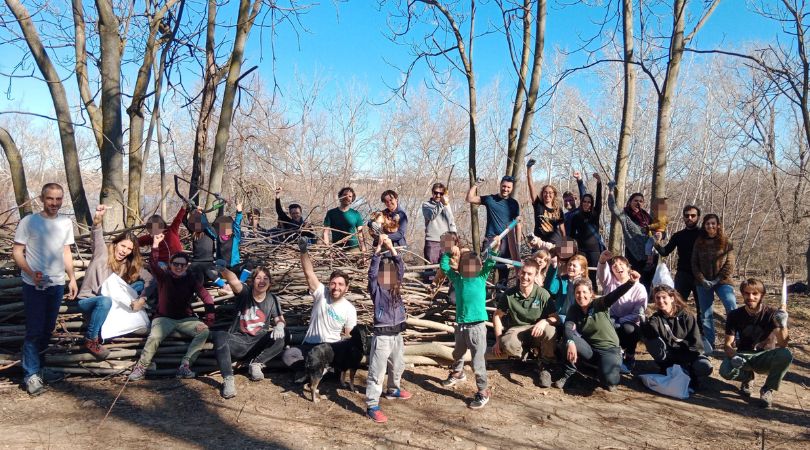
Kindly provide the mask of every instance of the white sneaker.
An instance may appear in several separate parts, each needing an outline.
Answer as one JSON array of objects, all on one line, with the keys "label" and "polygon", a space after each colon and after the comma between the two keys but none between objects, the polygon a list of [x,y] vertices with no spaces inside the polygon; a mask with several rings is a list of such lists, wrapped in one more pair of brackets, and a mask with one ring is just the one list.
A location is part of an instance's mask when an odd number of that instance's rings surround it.
[{"label": "white sneaker", "polygon": [[252,381],[260,381],[264,379],[263,364],[259,363],[251,363],[249,366],[249,379]]},{"label": "white sneaker", "polygon": [[44,392],[44,387],[43,382],[39,375],[35,374],[30,377],[26,382],[26,389],[30,396],[37,396]]}]

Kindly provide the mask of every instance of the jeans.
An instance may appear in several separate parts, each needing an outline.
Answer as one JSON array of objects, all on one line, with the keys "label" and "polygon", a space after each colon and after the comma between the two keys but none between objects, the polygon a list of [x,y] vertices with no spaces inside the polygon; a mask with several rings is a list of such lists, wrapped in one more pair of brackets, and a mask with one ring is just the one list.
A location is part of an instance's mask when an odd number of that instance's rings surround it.
[{"label": "jeans", "polygon": [[698,300],[704,340],[712,347],[703,349],[707,353],[713,352],[715,339],[715,332],[712,305],[714,301],[714,292],[719,297],[725,309],[727,315],[737,307],[734,293],[734,289],[731,285],[723,284],[719,284],[710,289],[699,285],[696,287],[698,295]]},{"label": "jeans", "polygon": [[98,296],[78,300],[78,306],[82,313],[89,315],[85,337],[89,340],[94,340],[98,338],[100,333],[101,328],[110,310],[112,303],[112,298],[104,296]]},{"label": "jeans", "polygon": [[22,291],[26,318],[25,333],[22,351],[22,366],[26,383],[30,377],[39,373],[41,368],[40,354],[47,348],[55,326],[60,307],[64,294],[64,285],[54,285],[41,290],[24,282]]},{"label": "jeans", "polygon": [[284,339],[274,340],[269,332],[263,331],[254,336],[249,335],[239,332],[232,333],[227,331],[213,331],[211,335],[218,363],[223,377],[233,375],[232,361],[233,357],[238,360],[255,354],[249,363],[265,363],[281,353],[284,348]]},{"label": "jeans", "polygon": [[452,355],[454,361],[451,367],[452,372],[463,373],[464,363],[464,356],[468,348],[471,352],[471,360],[476,380],[476,384],[479,392],[484,392],[487,388],[487,375],[485,361],[485,356],[487,348],[487,343],[486,336],[487,330],[484,322],[480,322],[475,324],[457,324],[455,334],[455,345]]},{"label": "jeans", "polygon": [[145,287],[145,282],[142,280],[137,280],[130,284],[130,288],[131,286],[139,296],[143,291]]},{"label": "jeans", "polygon": [[[151,363],[153,357],[162,341],[170,334],[175,331],[193,338],[182,360],[187,362],[192,365],[199,354],[209,335],[209,329],[199,320],[195,316],[177,320],[165,317],[157,317],[152,321],[150,333],[144,346],[139,361],[140,366],[148,367]],[[202,330],[197,330],[197,325],[203,325]]]},{"label": "jeans", "polygon": [[791,352],[786,348],[776,348],[769,350],[754,353],[744,352],[738,352],[739,355],[746,359],[746,363],[740,368],[734,368],[731,364],[730,358],[725,358],[721,364],[719,373],[724,378],[729,380],[748,381],[754,378],[754,373],[767,374],[767,378],[763,387],[772,390],[778,390],[782,379],[784,378],[793,359]]},{"label": "jeans", "polygon": [[[602,383],[607,386],[613,386],[618,385],[620,381],[621,349],[617,347],[605,349],[593,348],[586,340],[579,336],[574,336],[573,340],[577,350],[577,362],[584,361],[596,366],[599,374],[599,378]],[[576,365],[568,361],[567,356],[567,339],[561,339],[559,349],[562,358],[565,362],[564,377],[569,377],[575,374],[577,370]]]},{"label": "jeans", "polygon": [[382,392],[382,380],[388,372],[387,386],[389,390],[396,390],[400,389],[401,378],[404,371],[404,342],[401,334],[376,336],[372,337],[368,363],[368,369],[366,393],[366,404],[370,408],[378,405],[380,396]]}]

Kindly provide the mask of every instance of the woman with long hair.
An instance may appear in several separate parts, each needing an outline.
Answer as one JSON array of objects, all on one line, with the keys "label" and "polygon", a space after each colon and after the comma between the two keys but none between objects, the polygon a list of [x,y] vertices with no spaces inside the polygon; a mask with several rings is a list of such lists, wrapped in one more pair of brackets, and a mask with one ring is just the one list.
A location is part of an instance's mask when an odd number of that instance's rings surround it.
[{"label": "woman with long hair", "polygon": [[[104,239],[102,223],[107,207],[100,204],[96,209],[92,230],[93,254],[86,271],[82,286],[77,297],[79,309],[89,318],[85,335],[85,348],[97,358],[104,359],[109,355],[109,351],[102,346],[99,339],[101,328],[112,306],[112,299],[101,294],[102,284],[113,274],[118,276],[125,282],[132,285],[141,297],[131,302],[131,310],[136,311],[143,309],[147,297],[154,289],[152,276],[145,270],[141,256],[136,247],[138,240],[131,232],[123,232],[113,239],[112,244],[107,244]],[[144,286],[138,282],[143,280]]]},{"label": "woman with long hair", "polygon": [[654,313],[642,325],[641,330],[647,350],[662,371],[676,364],[681,366],[691,378],[690,386],[695,390],[699,385],[701,380],[709,376],[713,370],[709,359],[703,355],[703,346],[696,316],[688,311],[686,304],[680,295],[674,288],[664,285],[659,285],[653,288]]},{"label": "woman with long hair", "polygon": [[735,269],[736,256],[732,244],[726,236],[719,217],[715,214],[706,214],[703,219],[700,233],[695,243],[691,261],[700,308],[705,350],[709,355],[713,350],[715,341],[715,333],[712,307],[715,293],[720,298],[727,314],[737,308],[733,284],[731,277]]},{"label": "woman with long hair", "polygon": [[564,219],[564,213],[560,202],[558,190],[553,186],[549,185],[544,185],[538,195],[532,179],[531,165],[527,165],[527,181],[530,200],[532,204],[534,213],[534,236],[544,241],[559,245],[562,240],[566,235]]},{"label": "woman with long hair", "polygon": [[649,213],[643,209],[644,201],[644,195],[638,192],[630,195],[623,209],[618,209],[612,190],[613,181],[609,185],[611,189],[608,196],[608,205],[611,212],[620,222],[622,226],[625,249],[625,256],[630,263],[632,269],[638,272],[641,276],[641,283],[649,290],[654,272],[655,263],[653,254],[648,255],[646,249],[649,238],[649,227],[652,219]]},{"label": "woman with long hair", "polygon": [[[598,263],[600,254],[605,248],[603,239],[599,232],[602,203],[602,188],[600,174],[594,173],[593,176],[597,181],[596,192],[596,197],[589,193],[582,195],[580,205],[570,220],[571,228],[568,232],[577,242],[579,251],[584,254],[588,262],[588,267],[596,267]],[[589,271],[589,277],[594,285],[596,285],[596,273],[593,271]]]}]

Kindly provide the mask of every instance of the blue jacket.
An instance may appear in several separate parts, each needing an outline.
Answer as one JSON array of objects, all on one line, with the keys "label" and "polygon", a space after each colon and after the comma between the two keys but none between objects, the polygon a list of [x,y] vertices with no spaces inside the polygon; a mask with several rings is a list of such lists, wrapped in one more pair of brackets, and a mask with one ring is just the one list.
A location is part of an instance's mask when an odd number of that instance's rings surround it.
[{"label": "blue jacket", "polygon": [[217,259],[223,259],[226,263],[226,267],[233,267],[241,263],[240,248],[242,234],[241,230],[242,212],[238,211],[234,218],[232,226],[233,233],[228,241],[221,240],[217,233],[209,223],[204,213],[202,216],[202,220],[204,232],[216,243],[216,255]]},{"label": "blue jacket", "polygon": [[[378,282],[378,276],[381,259],[381,254],[374,254],[372,256],[368,272],[368,290],[374,305],[374,327],[394,327],[404,323],[406,319],[405,314],[405,307],[401,295],[394,296],[390,290],[380,286]],[[397,269],[398,280],[401,284],[404,278],[404,265],[400,255],[392,257]]]}]

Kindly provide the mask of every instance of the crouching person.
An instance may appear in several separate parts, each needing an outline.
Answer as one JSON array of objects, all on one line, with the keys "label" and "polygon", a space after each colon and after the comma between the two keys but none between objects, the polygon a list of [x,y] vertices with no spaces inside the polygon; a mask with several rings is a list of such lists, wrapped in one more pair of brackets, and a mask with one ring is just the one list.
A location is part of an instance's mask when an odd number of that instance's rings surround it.
[{"label": "crouching person", "polygon": [[222,397],[232,398],[236,396],[236,390],[232,364],[232,359],[242,359],[252,355],[249,365],[249,379],[254,382],[264,379],[263,369],[265,363],[283,352],[285,341],[285,323],[277,297],[269,291],[271,280],[269,270],[265,267],[259,267],[253,270],[247,283],[243,284],[233,272],[220,266],[220,276],[225,279],[236,296],[237,316],[228,331],[215,331],[211,333],[217,360],[223,378]]},{"label": "crouching person", "polygon": [[614,391],[620,380],[620,367],[622,358],[619,340],[609,314],[610,307],[633,287],[640,277],[637,272],[631,271],[629,280],[601,298],[595,299],[591,281],[587,278],[581,278],[574,283],[573,290],[576,303],[569,308],[564,325],[565,336],[560,349],[567,361],[563,376],[553,383],[555,387],[563,389],[568,379],[577,371],[577,362],[581,360],[596,365],[601,383],[609,391]]},{"label": "crouching person", "polygon": [[554,303],[551,299],[549,292],[535,282],[540,266],[534,258],[523,260],[523,264],[518,273],[518,286],[508,289],[499,296],[496,310],[493,316],[493,322],[496,341],[492,349],[493,355],[523,358],[530,352],[536,352],[539,376],[539,387],[550,387],[552,382],[549,368],[555,363],[555,328],[559,320]]},{"label": "crouching person", "polygon": [[[174,331],[193,337],[176,373],[177,378],[193,378],[196,374],[190,370],[190,365],[194,363],[209,334],[208,326],[213,325],[215,317],[213,299],[203,286],[201,281],[188,271],[189,257],[184,253],[173,254],[167,271],[158,264],[158,248],[164,237],[162,233],[154,236],[150,266],[158,286],[158,306],[156,315],[152,322],[150,332],[140,357],[129,376],[130,382],[144,378],[147,369],[161,342]],[[195,292],[205,304],[205,323],[201,322],[194,314],[191,307]]]},{"label": "crouching person", "polygon": [[[741,284],[740,289],[745,305],[734,310],[728,314],[725,331],[725,349],[726,357],[720,366],[720,374],[724,379],[741,381],[740,391],[743,396],[750,397],[754,384],[755,373],[768,375],[760,390],[761,406],[767,408],[772,405],[774,392],[778,390],[781,382],[788,370],[793,358],[791,352],[787,349],[788,335],[787,321],[788,317],[787,311],[763,305],[762,301],[765,291],[764,284],[759,279],[749,278]],[[771,335],[774,335],[776,348],[772,348]],[[736,350],[733,348],[736,341]]]},{"label": "crouching person", "polygon": [[[387,422],[387,416],[379,409],[379,399],[382,392],[382,382],[388,368],[386,399],[408,400],[412,395],[401,387],[401,377],[404,370],[404,345],[402,333],[405,329],[405,309],[400,290],[404,273],[404,265],[390,238],[383,236],[380,240],[371,259],[368,274],[368,289],[374,305],[374,335],[371,341],[371,348],[369,356],[366,395],[367,415],[377,423]],[[380,265],[381,255],[385,247],[393,258]]]},{"label": "crouching person", "polygon": [[659,285],[653,288],[653,296],[655,311],[642,326],[641,331],[648,352],[662,371],[674,365],[680,365],[690,377],[690,387],[696,391],[699,387],[701,382],[711,374],[713,369],[708,357],[704,356],[704,350],[698,322],[696,316],[687,310],[687,306],[678,292],[674,288],[664,285]]}]

